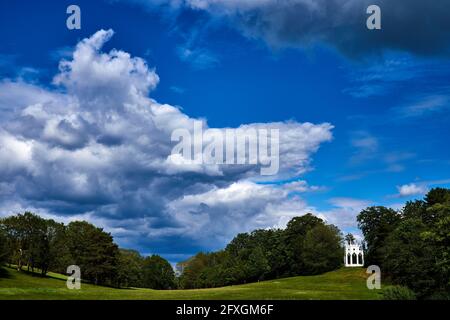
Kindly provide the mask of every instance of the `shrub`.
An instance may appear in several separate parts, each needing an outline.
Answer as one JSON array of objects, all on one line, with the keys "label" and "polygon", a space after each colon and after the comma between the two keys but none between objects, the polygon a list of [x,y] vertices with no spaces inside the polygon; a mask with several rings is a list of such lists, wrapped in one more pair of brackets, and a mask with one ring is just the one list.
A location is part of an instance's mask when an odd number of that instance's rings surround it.
[{"label": "shrub", "polygon": [[399,285],[395,286],[390,286],[383,289],[383,298],[386,300],[416,300],[416,296],[414,292],[408,288],[403,286],[397,286]]},{"label": "shrub", "polygon": [[448,292],[442,291],[438,291],[432,294],[428,297],[425,298],[428,300],[450,300],[450,293]]}]

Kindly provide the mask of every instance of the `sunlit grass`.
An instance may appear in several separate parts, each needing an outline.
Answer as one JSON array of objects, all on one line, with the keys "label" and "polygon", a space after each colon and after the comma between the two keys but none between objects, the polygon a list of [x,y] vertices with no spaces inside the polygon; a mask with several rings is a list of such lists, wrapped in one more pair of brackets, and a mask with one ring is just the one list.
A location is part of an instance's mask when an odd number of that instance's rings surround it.
[{"label": "sunlit grass", "polygon": [[46,278],[36,274],[28,273],[24,271],[20,272],[13,269],[5,268],[0,283],[0,299],[62,299],[115,300],[134,299],[138,300],[147,299],[151,300],[180,299],[253,299],[257,300],[266,299],[380,299],[381,295],[379,291],[367,289],[365,269],[359,268],[346,268],[316,276],[302,276],[220,288],[188,290],[156,290],[135,288],[123,289],[118,289],[86,284],[82,284],[81,290],[69,290],[66,286],[66,276],[50,272]]}]

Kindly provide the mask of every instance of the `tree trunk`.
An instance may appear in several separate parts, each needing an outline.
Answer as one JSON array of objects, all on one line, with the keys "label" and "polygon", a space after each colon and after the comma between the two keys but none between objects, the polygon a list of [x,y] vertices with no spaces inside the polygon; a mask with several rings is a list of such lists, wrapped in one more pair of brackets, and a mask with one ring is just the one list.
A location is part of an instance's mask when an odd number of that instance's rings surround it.
[{"label": "tree trunk", "polygon": [[17,263],[17,270],[20,271],[22,270],[22,249],[19,249],[19,255]]}]

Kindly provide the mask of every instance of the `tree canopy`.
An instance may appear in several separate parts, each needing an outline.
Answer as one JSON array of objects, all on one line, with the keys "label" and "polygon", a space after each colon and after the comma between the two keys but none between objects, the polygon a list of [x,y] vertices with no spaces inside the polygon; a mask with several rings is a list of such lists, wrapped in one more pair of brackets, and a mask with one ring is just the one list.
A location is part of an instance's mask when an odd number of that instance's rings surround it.
[{"label": "tree canopy", "polygon": [[184,271],[180,279],[180,285],[184,288],[195,288],[214,287],[251,282],[289,276],[317,274],[336,269],[342,264],[343,251],[342,246],[342,237],[338,228],[332,225],[328,225],[322,220],[310,214],[293,218],[287,225],[287,229],[256,230],[250,233],[240,233],[221,251],[209,253],[201,253],[182,263]]},{"label": "tree canopy", "polygon": [[25,213],[0,219],[0,264],[5,263],[16,265],[18,270],[25,268],[30,271],[37,269],[43,276],[49,271],[65,274],[68,266],[75,265],[80,266],[82,279],[95,284],[122,287],[134,286],[158,289],[174,288],[174,274],[170,265],[163,257],[155,256],[145,259],[136,251],[121,249],[115,244],[112,235],[85,221],[78,221],[72,222],[67,225],[44,219],[30,212]]},{"label": "tree canopy", "polygon": [[396,284],[406,286],[413,290],[419,298],[445,297],[450,299],[450,189],[437,188],[429,191],[424,200],[408,201],[404,207],[399,212],[383,207],[371,207],[363,210],[357,218],[361,229],[367,242],[368,250],[366,260],[370,264],[379,265],[382,271]]}]

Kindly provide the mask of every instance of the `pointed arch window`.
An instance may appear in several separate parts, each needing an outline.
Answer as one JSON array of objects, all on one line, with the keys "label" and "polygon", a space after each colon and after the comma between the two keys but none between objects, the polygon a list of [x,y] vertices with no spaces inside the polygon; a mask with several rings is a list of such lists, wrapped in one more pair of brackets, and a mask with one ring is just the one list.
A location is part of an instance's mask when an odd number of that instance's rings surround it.
[{"label": "pointed arch window", "polygon": [[362,265],[363,263],[363,258],[362,253],[359,253],[358,256],[358,264]]}]

